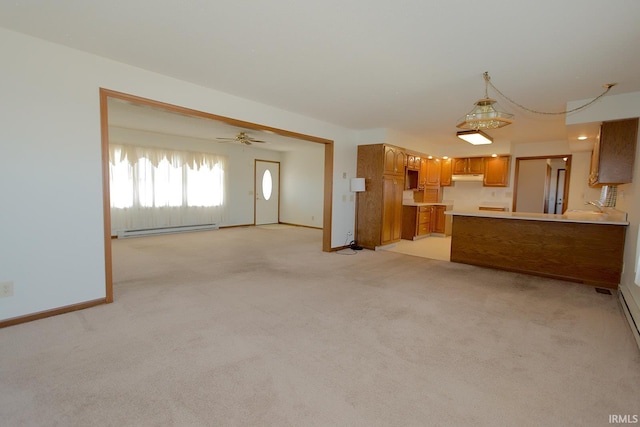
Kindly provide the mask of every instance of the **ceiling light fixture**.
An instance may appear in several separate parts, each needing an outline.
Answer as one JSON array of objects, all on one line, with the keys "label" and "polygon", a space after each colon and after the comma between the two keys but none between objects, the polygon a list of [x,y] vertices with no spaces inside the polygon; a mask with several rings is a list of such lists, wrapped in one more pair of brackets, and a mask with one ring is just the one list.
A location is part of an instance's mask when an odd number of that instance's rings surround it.
[{"label": "ceiling light fixture", "polygon": [[457,137],[466,141],[474,145],[483,145],[490,144],[494,141],[490,136],[480,130],[470,130],[466,131],[457,131]]},{"label": "ceiling light fixture", "polygon": [[525,107],[505,95],[490,82],[490,77],[488,72],[484,72],[483,77],[485,81],[485,97],[477,101],[473,110],[459,120],[456,126],[462,129],[480,130],[495,129],[514,123],[513,114],[502,112],[497,108],[496,100],[488,97],[488,87],[491,86],[498,94],[511,103],[522,109],[532,113],[546,115],[558,115],[572,113],[584,109],[595,102],[610,91],[618,83],[610,83],[603,85],[605,90],[599,95],[590,101],[582,105],[570,110],[555,112],[549,112],[539,111]]},{"label": "ceiling light fixture", "polygon": [[476,101],[475,106],[472,110],[458,121],[457,127],[463,129],[479,130],[484,129],[494,129],[506,126],[514,122],[513,118],[513,114],[505,113],[498,110],[495,99],[489,98],[488,93],[489,82],[490,78],[488,72],[483,73],[485,81],[485,97]]},{"label": "ceiling light fixture", "polygon": [[587,136],[580,136],[576,139],[581,140],[586,140],[587,138]]}]

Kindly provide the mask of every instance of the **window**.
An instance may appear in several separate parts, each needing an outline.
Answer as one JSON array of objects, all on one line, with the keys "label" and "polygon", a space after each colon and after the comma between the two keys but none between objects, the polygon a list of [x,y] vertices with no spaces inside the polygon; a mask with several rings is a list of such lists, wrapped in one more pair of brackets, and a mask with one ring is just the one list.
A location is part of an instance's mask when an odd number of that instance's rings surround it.
[{"label": "window", "polygon": [[157,227],[181,225],[193,225],[197,223],[210,223],[215,220],[216,214],[219,219],[225,198],[224,189],[225,185],[224,172],[225,158],[214,154],[189,152],[146,147],[110,144],[110,194],[112,218],[118,224],[111,228],[118,230],[149,226]]}]

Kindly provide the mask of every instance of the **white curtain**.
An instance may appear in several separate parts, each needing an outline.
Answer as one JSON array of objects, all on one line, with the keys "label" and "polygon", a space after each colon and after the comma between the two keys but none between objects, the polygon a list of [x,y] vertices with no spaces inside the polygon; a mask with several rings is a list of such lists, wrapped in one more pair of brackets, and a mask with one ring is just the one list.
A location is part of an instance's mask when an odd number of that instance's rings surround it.
[{"label": "white curtain", "polygon": [[150,147],[110,144],[110,181],[111,227],[112,235],[116,235],[119,231],[128,230],[220,223],[224,218],[226,188],[225,183],[226,158],[219,155]]}]

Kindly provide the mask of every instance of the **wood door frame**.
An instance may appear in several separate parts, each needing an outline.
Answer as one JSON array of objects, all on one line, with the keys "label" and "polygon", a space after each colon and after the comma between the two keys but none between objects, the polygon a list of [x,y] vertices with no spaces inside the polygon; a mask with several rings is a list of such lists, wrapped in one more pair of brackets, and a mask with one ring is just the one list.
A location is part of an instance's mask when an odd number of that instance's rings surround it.
[{"label": "wood door frame", "polygon": [[100,122],[101,133],[102,177],[104,231],[105,276],[106,303],[113,303],[113,284],[111,240],[111,225],[109,175],[109,162],[108,99],[112,98],[147,106],[185,115],[219,121],[231,125],[255,130],[268,131],[279,135],[301,140],[324,144],[324,188],[323,211],[323,227],[322,250],[326,252],[331,252],[333,179],[333,163],[334,141],[327,139],[231,118],[213,114],[180,106],[125,93],[99,87]]},{"label": "wood door frame", "polygon": [[254,159],[254,219],[253,224],[256,225],[257,221],[257,204],[256,200],[257,194],[257,163],[260,162],[269,163],[273,163],[278,165],[278,207],[277,222],[280,223],[280,190],[281,182],[280,184],[281,172],[281,162],[279,161],[268,160],[258,159]]},{"label": "wood door frame", "polygon": [[520,157],[515,158],[514,179],[513,196],[511,212],[515,212],[517,199],[518,182],[519,164],[520,160],[554,159],[558,158],[562,159],[567,158],[565,162],[565,168],[566,172],[565,176],[564,191],[565,196],[563,200],[562,213],[566,212],[569,190],[570,175],[572,156],[570,153],[565,155],[552,155],[542,156]]}]

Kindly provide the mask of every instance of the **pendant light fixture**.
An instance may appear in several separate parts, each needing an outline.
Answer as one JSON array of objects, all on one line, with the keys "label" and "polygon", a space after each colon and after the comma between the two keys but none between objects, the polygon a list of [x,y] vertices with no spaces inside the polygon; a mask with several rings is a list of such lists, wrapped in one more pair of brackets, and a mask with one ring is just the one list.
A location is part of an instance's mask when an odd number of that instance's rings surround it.
[{"label": "pendant light fixture", "polygon": [[483,75],[485,82],[485,97],[476,101],[475,106],[470,112],[458,120],[457,127],[467,131],[458,131],[457,136],[475,145],[492,143],[492,138],[481,130],[496,129],[514,123],[513,114],[502,112],[498,107],[495,99],[489,98],[488,93],[488,87],[490,86],[500,95],[505,99],[516,106],[526,111],[537,114],[546,115],[561,115],[575,112],[583,109],[594,103],[610,91],[618,83],[609,83],[603,85],[604,91],[599,95],[590,101],[584,104],[570,110],[551,112],[540,111],[529,108],[514,101],[505,95],[490,82],[490,77],[488,72],[484,72]]},{"label": "pendant light fixture", "polygon": [[490,78],[488,72],[483,73],[485,84],[485,97],[476,101],[475,106],[470,112],[461,118],[456,126],[461,129],[478,130],[497,129],[513,123],[513,114],[506,113],[499,110],[495,99],[489,98],[488,93],[488,87]]}]

